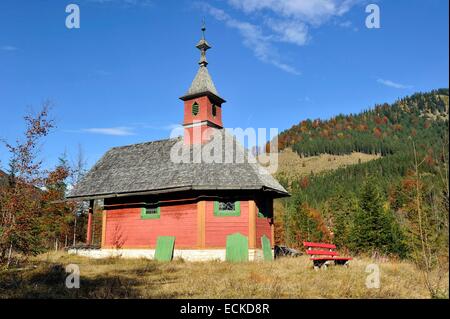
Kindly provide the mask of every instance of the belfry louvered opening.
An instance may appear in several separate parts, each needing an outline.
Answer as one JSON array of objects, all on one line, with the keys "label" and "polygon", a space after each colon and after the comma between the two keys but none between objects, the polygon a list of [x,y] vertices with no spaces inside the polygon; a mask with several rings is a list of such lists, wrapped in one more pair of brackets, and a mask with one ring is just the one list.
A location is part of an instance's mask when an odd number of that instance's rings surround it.
[{"label": "belfry louvered opening", "polygon": [[199,112],[199,105],[196,101],[192,106],[192,114],[193,116],[197,116]]}]

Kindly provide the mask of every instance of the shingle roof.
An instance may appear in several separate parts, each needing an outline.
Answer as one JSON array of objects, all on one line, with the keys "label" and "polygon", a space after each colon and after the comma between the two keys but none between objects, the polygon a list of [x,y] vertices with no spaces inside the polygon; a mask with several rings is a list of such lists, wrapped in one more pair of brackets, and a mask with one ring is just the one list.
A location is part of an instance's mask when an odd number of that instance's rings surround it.
[{"label": "shingle roof", "polygon": [[199,69],[189,89],[186,93],[185,95],[187,96],[194,95],[202,93],[210,92],[218,96],[220,96],[219,95],[211,77],[206,66],[203,66],[199,68]]},{"label": "shingle roof", "polygon": [[[234,155],[233,160],[223,163],[212,163],[202,160],[198,163],[192,161],[181,163],[171,161],[171,151],[183,144],[181,138],[171,139],[113,148],[106,153],[94,166],[67,198],[82,198],[114,196],[120,194],[169,192],[183,190],[267,190],[276,193],[278,197],[287,196],[287,191],[268,173],[260,165],[248,161],[249,153],[232,137]],[[211,142],[202,146],[202,151],[220,146],[217,142]],[[184,150],[192,157],[194,153],[193,147],[181,146],[180,150]],[[231,150],[222,147],[221,155],[222,159],[226,159]],[[223,137],[228,134],[223,130],[219,130]],[[246,158],[241,163],[238,158]],[[223,146],[226,139],[224,138],[222,142]]]},{"label": "shingle roof", "polygon": [[[186,100],[202,95],[208,95],[220,103],[224,103],[226,101],[222,98],[221,98],[214,84],[207,68],[208,63],[206,57],[206,53],[211,47],[205,39],[203,34],[202,38],[196,47],[201,51],[201,57],[199,63],[200,67],[190,87],[186,93],[181,99]],[[202,30],[203,32],[207,29],[203,27]]]}]

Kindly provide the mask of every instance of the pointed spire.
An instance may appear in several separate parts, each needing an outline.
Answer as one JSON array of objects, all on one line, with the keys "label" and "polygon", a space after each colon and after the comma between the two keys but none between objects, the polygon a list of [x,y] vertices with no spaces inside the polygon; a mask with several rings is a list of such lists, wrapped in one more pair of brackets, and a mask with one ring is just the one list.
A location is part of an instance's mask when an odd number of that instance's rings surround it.
[{"label": "pointed spire", "polygon": [[181,99],[186,100],[205,94],[206,95],[212,95],[220,104],[226,102],[219,95],[211,78],[207,68],[208,63],[206,57],[206,51],[212,48],[206,40],[205,36],[206,26],[203,18],[202,28],[201,29],[202,33],[202,37],[196,46],[200,50],[201,54],[199,63],[200,67],[188,91]]}]

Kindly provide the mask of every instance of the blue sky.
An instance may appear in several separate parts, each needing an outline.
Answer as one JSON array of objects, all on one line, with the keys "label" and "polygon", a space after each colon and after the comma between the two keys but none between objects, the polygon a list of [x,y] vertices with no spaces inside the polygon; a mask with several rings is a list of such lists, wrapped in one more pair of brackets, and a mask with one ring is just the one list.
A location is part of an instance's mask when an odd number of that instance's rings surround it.
[{"label": "blue sky", "polygon": [[[214,48],[208,52],[209,70],[221,95],[228,101],[223,108],[225,127],[274,127],[282,131],[307,118],[327,118],[340,113],[355,113],[379,103],[390,102],[415,92],[448,87],[449,70],[448,0],[398,0],[394,1],[336,0],[117,0],[1,0],[0,5],[0,137],[13,142],[23,131],[22,117],[30,107],[37,110],[43,101],[50,99],[55,103],[51,113],[58,126],[43,143],[41,156],[47,168],[54,165],[59,155],[65,151],[73,160],[81,144],[90,166],[110,147],[167,138],[172,127],[182,121],[183,105],[179,98],[188,88],[198,68],[199,51],[194,46],[200,38],[201,19],[205,17],[207,24],[207,39]],[[381,10],[381,29],[366,29],[366,4],[376,2]],[[68,30],[65,26],[66,5],[77,3],[81,11],[81,28]],[[0,167],[7,167],[8,155],[0,145]]]}]

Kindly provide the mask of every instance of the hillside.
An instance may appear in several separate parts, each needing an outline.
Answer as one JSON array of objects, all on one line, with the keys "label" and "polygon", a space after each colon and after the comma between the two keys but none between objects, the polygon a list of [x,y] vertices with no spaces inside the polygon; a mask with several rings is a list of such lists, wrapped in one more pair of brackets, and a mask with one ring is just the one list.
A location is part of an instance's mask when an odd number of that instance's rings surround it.
[{"label": "hillside", "polygon": [[377,105],[372,109],[357,114],[339,115],[329,120],[305,120],[280,134],[278,138],[280,151],[290,147],[301,156],[312,156],[322,154],[332,154],[336,155],[349,154],[353,152],[360,152],[370,154],[390,155],[402,148],[406,139],[410,136],[420,139],[437,139],[448,124],[449,96],[448,89],[441,89],[426,93],[418,93],[400,100],[391,105],[387,104]]},{"label": "hillside", "polygon": [[340,155],[322,154],[315,156],[303,157],[292,151],[291,147],[285,149],[279,153],[279,166],[277,172],[277,176],[290,181],[299,179],[310,174],[318,174],[327,171],[332,171],[352,165],[364,163],[381,158],[381,156],[377,154],[368,154],[356,152],[349,154]]},{"label": "hillside", "polygon": [[[302,240],[322,240],[333,241],[342,247],[357,253],[375,251],[408,257],[416,247],[415,241],[407,236],[417,236],[417,222],[417,213],[423,214],[420,223],[427,223],[430,237],[442,251],[448,251],[448,130],[449,89],[440,89],[425,93],[419,93],[401,99],[392,104],[381,104],[357,114],[339,115],[328,120],[304,120],[279,135],[279,170],[275,175],[290,192],[291,198],[279,200],[275,206],[275,219],[278,243],[301,247]],[[366,234],[373,230],[372,239]],[[416,173],[415,166],[416,159],[418,164]]]},{"label": "hillside", "polygon": [[[306,174],[317,182],[311,185],[316,188],[312,197],[319,202],[324,199],[317,187],[323,183],[327,183],[327,193],[334,188],[331,184],[337,179],[354,190],[355,182],[361,182],[364,176],[370,173],[377,174],[379,178],[387,182],[404,175],[411,165],[412,157],[412,140],[416,145],[417,150],[421,155],[428,155],[429,170],[439,164],[442,151],[442,146],[447,138],[449,100],[448,89],[441,89],[426,93],[419,93],[402,99],[391,105],[387,104],[378,105],[359,114],[339,115],[327,121],[315,120],[305,120],[280,134],[279,139],[280,159],[279,170],[276,175],[281,180],[283,184],[287,185]],[[299,156],[293,156],[291,151],[295,152]],[[337,170],[332,173],[326,171],[330,170]]]}]

